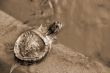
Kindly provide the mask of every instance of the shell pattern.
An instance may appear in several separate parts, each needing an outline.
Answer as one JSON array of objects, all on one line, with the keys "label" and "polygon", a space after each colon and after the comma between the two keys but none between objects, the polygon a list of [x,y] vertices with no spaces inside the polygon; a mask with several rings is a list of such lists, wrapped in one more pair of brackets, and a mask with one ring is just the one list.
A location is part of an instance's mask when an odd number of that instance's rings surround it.
[{"label": "shell pattern", "polygon": [[46,54],[48,53],[49,47],[48,45],[45,45],[45,43],[41,37],[36,33],[32,31],[27,31],[23,33],[22,33],[17,40],[14,47],[14,53],[17,58],[21,60],[28,61],[36,61],[42,59],[45,55]]}]

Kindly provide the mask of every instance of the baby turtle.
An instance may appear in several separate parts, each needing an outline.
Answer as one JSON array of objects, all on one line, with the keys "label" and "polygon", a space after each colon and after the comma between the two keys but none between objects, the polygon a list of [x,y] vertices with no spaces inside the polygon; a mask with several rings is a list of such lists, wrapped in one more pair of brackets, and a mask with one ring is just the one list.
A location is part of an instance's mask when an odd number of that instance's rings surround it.
[{"label": "baby turtle", "polygon": [[42,25],[37,29],[33,29],[25,32],[21,34],[18,38],[15,43],[14,49],[14,53],[16,64],[12,66],[11,71],[10,69],[10,73],[12,73],[13,70],[19,65],[30,65],[40,61],[47,55],[51,48],[53,40],[56,38],[56,34],[59,32],[62,27],[62,24],[59,22],[57,21],[53,23],[48,26],[44,27]]}]

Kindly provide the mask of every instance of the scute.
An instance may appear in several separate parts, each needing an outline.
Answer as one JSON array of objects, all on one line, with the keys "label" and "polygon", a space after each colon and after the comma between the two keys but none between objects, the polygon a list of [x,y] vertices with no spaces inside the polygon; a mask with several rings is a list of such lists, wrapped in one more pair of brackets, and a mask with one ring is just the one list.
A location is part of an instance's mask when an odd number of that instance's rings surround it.
[{"label": "scute", "polygon": [[48,47],[46,46],[45,45],[44,41],[43,40],[39,35],[32,31],[26,31],[28,32],[24,32],[24,33],[20,35],[15,44],[14,48],[14,52],[16,57],[22,60],[36,60],[42,58],[47,51]]}]

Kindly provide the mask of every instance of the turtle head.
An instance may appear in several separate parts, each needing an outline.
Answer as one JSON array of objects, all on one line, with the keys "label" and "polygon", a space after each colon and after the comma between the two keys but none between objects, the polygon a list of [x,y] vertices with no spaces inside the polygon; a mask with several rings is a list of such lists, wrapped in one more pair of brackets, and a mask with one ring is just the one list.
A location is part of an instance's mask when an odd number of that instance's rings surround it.
[{"label": "turtle head", "polygon": [[60,21],[57,21],[53,22],[53,23],[49,25],[48,30],[48,31],[47,35],[51,35],[56,34],[60,31],[62,27],[62,23],[58,22]]}]

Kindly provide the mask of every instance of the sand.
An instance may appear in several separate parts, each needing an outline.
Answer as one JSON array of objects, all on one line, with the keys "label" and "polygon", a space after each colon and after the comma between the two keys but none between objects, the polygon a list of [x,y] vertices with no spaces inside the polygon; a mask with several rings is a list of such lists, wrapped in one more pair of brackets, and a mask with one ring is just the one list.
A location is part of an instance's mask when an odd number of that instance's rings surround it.
[{"label": "sand", "polygon": [[[110,59],[109,54],[110,56],[109,50],[110,52],[109,45],[109,33],[110,27],[109,22],[110,24],[109,18],[110,20],[109,13],[109,2],[110,4],[109,0],[68,0],[27,0],[21,0],[23,1],[15,0],[1,0],[0,3],[0,9],[7,13],[15,18],[21,22],[19,23],[13,23],[13,20],[11,23],[15,25],[14,26],[9,24],[10,22],[6,23],[4,22],[5,20],[1,21],[6,25],[0,25],[4,27],[5,28],[0,27],[0,31],[1,29],[2,31],[3,36],[1,36],[1,43],[5,42],[9,42],[12,41],[12,45],[14,44],[15,40],[20,33],[28,29],[37,27],[41,24],[47,24],[57,20],[61,21],[65,26],[64,26],[62,31],[61,32],[58,36],[58,41],[66,46],[70,47],[70,49],[74,51],[74,49],[82,53],[87,56],[91,57],[94,59],[99,59],[99,61],[102,61],[105,65],[109,66]],[[16,35],[17,36],[13,37],[13,41],[10,39],[8,38],[12,38],[12,35]],[[6,36],[9,35],[10,35],[6,40],[5,36],[8,37]],[[21,25],[19,24],[24,23]],[[9,18],[4,18],[7,19]],[[22,29],[24,30],[21,30]]]}]

